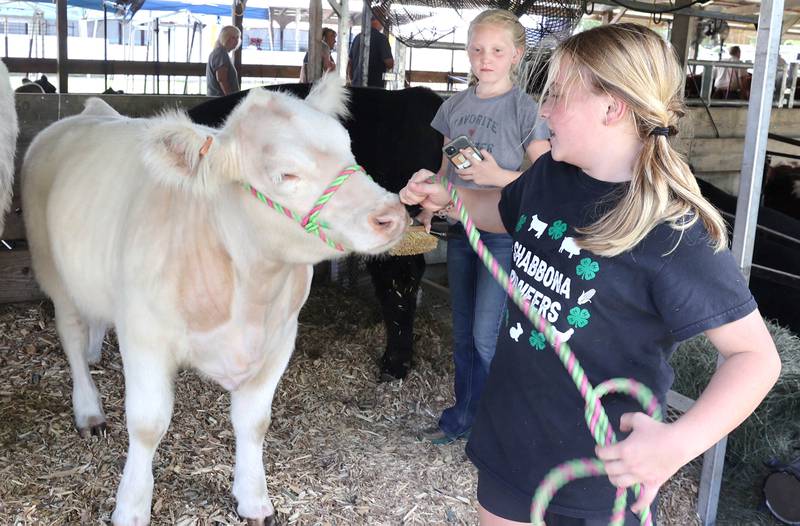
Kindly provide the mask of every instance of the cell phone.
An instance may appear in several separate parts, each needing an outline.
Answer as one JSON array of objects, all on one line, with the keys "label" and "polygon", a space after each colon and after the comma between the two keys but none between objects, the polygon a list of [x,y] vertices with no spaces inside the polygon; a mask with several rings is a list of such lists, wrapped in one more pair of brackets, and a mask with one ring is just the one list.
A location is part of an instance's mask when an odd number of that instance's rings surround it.
[{"label": "cell phone", "polygon": [[[459,169],[464,169],[471,166],[470,157],[479,160],[483,160],[483,157],[472,141],[466,135],[462,135],[457,137],[443,147],[442,151],[449,159],[454,166]],[[466,150],[465,154],[460,150]]]}]

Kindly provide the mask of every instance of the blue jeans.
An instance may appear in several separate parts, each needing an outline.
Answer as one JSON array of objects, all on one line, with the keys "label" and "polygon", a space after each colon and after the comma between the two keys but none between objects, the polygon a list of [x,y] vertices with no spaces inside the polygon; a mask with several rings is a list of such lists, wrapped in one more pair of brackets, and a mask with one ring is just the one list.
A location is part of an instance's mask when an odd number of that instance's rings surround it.
[{"label": "blue jeans", "polygon": [[[439,420],[439,428],[451,438],[457,438],[471,429],[484,385],[495,350],[501,318],[506,301],[506,292],[495,280],[470,246],[461,223],[450,227],[447,243],[447,265],[452,315],[455,374],[454,388],[455,392],[455,404],[444,411]],[[480,231],[481,239],[500,265],[507,271],[510,265],[513,239],[507,234],[497,234]]]}]

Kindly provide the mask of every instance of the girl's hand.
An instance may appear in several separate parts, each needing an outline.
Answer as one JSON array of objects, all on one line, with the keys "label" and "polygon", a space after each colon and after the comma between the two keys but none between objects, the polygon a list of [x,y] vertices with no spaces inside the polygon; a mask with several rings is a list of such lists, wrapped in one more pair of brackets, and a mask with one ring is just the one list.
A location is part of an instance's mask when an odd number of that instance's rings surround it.
[{"label": "girl's hand", "polygon": [[642,413],[625,413],[620,418],[620,431],[631,433],[625,440],[606,446],[597,446],[595,450],[598,458],[603,461],[610,481],[617,487],[627,488],[637,483],[641,484],[641,492],[636,502],[631,506],[631,510],[637,513],[651,505],[660,487],[691,458],[686,458],[686,452],[682,446],[684,441],[677,435],[672,424],[661,423]]},{"label": "girl's hand", "polygon": [[471,166],[461,170],[457,169],[456,171],[464,180],[471,181],[478,184],[499,187],[505,186],[509,181],[507,171],[501,168],[497,163],[493,156],[486,149],[481,149],[480,152],[485,159],[481,160],[475,159],[468,150],[460,150],[470,161]]},{"label": "girl's hand", "polygon": [[434,212],[429,209],[423,209],[415,218],[418,222],[424,226],[427,233],[430,233],[431,227],[431,223]]},{"label": "girl's hand", "polygon": [[426,169],[422,169],[415,172],[405,187],[399,191],[399,196],[402,203],[409,205],[421,204],[424,209],[435,212],[445,207],[450,201],[450,195],[444,187],[439,183],[435,181],[436,174]]}]

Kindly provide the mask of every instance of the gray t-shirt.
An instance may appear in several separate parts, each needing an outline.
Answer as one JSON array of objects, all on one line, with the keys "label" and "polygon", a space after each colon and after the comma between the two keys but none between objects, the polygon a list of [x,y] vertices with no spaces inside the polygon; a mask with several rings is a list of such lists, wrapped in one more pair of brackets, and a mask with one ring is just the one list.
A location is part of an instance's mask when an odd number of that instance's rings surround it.
[{"label": "gray t-shirt", "polygon": [[238,91],[239,87],[238,76],[229,54],[222,45],[216,45],[209,56],[206,69],[207,85],[207,96],[220,96],[224,95],[222,88],[216,78],[216,71],[221,67],[227,66],[228,83]]},{"label": "gray t-shirt", "polygon": [[[500,167],[509,170],[518,170],[526,154],[525,150],[533,140],[545,140],[549,138],[549,133],[542,118],[536,123],[538,105],[530,96],[516,86],[504,94],[486,99],[479,98],[475,93],[475,85],[450,97],[439,109],[431,124],[433,128],[452,140],[460,135],[468,136],[479,149],[485,149],[493,155]],[[488,186],[461,179],[456,173],[452,164],[448,163],[447,176],[455,185],[468,188],[488,188]]]}]

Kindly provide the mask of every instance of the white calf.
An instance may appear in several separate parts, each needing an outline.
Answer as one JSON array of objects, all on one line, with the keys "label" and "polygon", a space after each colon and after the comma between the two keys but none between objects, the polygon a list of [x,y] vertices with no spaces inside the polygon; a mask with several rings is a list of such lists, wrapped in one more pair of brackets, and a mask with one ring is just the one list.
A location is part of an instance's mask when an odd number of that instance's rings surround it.
[{"label": "white calf", "polygon": [[8,69],[0,60],[0,237],[3,232],[5,215],[11,203],[13,178],[14,174],[14,160],[18,130],[18,125],[13,91],[10,85]]},{"label": "white calf", "polygon": [[[151,119],[131,119],[121,116],[99,99],[90,100],[83,114],[52,124],[34,139],[23,165],[23,204],[35,274],[55,305],[57,328],[70,364],[73,381],[73,404],[77,427],[85,434],[103,427],[105,419],[87,361],[107,325],[115,325],[124,362],[127,428],[130,442],[112,520],[117,525],[148,524],[153,486],[152,457],[172,417],[174,373],[181,367],[193,367],[231,392],[231,416],[237,440],[233,488],[239,514],[255,525],[273,522],[273,507],[268,496],[262,456],[263,437],[269,425],[273,395],[294,347],[298,313],[308,295],[314,263],[343,254],[330,245],[340,242],[346,250],[373,254],[387,250],[401,238],[408,217],[396,196],[385,191],[360,171],[351,174],[305,228],[289,217],[289,209],[301,215],[311,210],[333,182],[354,163],[348,134],[335,117],[345,111],[344,91],[333,76],[318,83],[305,102],[286,94],[254,89],[218,131],[192,124],[185,115],[174,113]],[[280,213],[265,204],[275,201],[286,209]],[[332,241],[322,242],[318,230]]]}]

